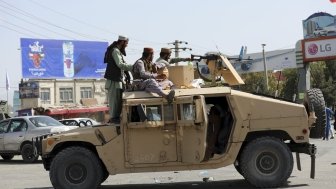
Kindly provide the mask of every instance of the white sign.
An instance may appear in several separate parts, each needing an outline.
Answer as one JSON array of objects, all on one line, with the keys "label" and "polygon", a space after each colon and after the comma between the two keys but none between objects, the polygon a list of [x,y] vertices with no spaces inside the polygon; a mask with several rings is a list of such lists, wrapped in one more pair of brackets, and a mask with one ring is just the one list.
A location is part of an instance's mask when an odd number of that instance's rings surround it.
[{"label": "white sign", "polygon": [[310,40],[304,40],[302,41],[304,49],[304,60],[305,62],[314,61],[320,61],[330,59],[335,59],[336,57],[336,38],[326,38],[328,39]]}]

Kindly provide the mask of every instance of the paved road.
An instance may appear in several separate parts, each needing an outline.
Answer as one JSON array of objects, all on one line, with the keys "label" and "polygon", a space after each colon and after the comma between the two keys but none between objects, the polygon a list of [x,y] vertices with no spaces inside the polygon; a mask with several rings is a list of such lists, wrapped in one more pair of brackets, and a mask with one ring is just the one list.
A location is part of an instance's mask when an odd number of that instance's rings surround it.
[{"label": "paved road", "polygon": [[[204,174],[199,174],[203,171],[162,172],[156,173],[130,174],[110,176],[102,185],[101,189],[140,189],[144,188],[149,189],[177,189],[181,188],[186,189],[203,189],[206,187],[214,189],[232,188],[247,189],[253,188],[244,180],[242,176],[238,174],[233,166],[229,166],[224,168],[213,170],[207,170],[209,176],[214,178],[214,181],[205,183],[202,180]],[[310,157],[307,155],[301,155],[301,162],[303,171],[298,171],[295,166],[287,185],[280,188],[312,189],[336,188],[336,139],[326,141],[314,139],[311,141],[316,144],[318,149],[316,169],[316,179],[309,179],[310,169]],[[23,163],[21,157],[17,156],[14,160],[7,162],[0,160],[0,189],[51,189],[52,187],[49,178],[48,172],[44,171],[41,161],[34,164],[27,164]]]}]

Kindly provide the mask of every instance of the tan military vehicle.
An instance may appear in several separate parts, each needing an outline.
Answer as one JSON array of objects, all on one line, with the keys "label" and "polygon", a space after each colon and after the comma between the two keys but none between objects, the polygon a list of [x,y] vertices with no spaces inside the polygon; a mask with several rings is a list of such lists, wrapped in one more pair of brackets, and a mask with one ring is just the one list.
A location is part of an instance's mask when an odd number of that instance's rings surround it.
[{"label": "tan military vehicle", "polygon": [[227,85],[218,87],[186,89],[176,89],[175,97],[172,104],[168,104],[166,100],[153,94],[142,91],[125,92],[123,96],[122,119],[120,125],[104,125],[80,128],[63,133],[38,137],[34,140],[42,156],[45,169],[50,172],[50,179],[53,186],[57,189],[94,189],[107,179],[108,175],[131,173],[192,170],[212,169],[219,168],[234,164],[237,170],[248,182],[257,187],[278,187],[285,183],[291,174],[293,167],[293,151],[299,161],[299,153],[311,155],[312,164],[310,177],[314,177],[315,155],[316,149],[314,145],[309,143],[309,137],[310,127],[316,118],[313,112],[308,110],[302,105],[267,97],[255,95],[231,89],[229,85],[244,84],[225,56],[217,56],[198,57],[206,60],[211,74],[223,77]]}]

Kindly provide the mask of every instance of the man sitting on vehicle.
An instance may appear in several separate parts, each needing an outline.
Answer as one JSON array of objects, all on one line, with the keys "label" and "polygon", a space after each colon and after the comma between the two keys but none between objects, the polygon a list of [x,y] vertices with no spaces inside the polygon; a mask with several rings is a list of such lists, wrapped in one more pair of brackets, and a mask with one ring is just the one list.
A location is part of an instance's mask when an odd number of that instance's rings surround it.
[{"label": "man sitting on vehicle", "polygon": [[168,103],[171,104],[175,95],[175,91],[171,90],[167,95],[163,91],[162,85],[156,79],[160,81],[167,79],[167,76],[163,74],[158,74],[157,71],[155,64],[152,63],[153,58],[153,54],[154,52],[152,48],[144,48],[144,50],[142,56],[139,60],[137,60],[133,66],[133,77],[134,81],[133,82],[137,89],[142,90],[146,90],[147,92],[151,92],[156,93],[161,96],[167,99]]}]

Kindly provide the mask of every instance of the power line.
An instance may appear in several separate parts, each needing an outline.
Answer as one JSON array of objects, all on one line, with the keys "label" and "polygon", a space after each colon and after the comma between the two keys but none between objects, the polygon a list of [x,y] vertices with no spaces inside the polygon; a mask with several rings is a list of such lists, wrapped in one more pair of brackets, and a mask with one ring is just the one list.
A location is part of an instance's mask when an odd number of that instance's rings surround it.
[{"label": "power line", "polygon": [[171,49],[174,49],[175,53],[175,58],[178,58],[179,56],[179,51],[182,50],[184,51],[189,50],[190,50],[191,52],[192,48],[184,47],[180,47],[179,44],[185,44],[187,45],[188,43],[189,42],[176,40],[173,42],[167,44],[171,44],[174,45],[174,48]]},{"label": "power line", "polygon": [[[0,19],[2,21],[6,23],[16,27],[27,31],[35,34],[35,32],[26,28],[23,27],[9,22],[5,20]],[[42,36],[44,37],[46,37],[48,36],[41,34],[37,34]]]},{"label": "power line", "polygon": [[52,23],[48,21],[31,14],[10,4],[1,0],[0,1],[3,3],[7,5],[7,7],[2,5],[0,5],[1,6],[5,8],[10,9],[14,11],[16,11],[12,9],[15,9],[22,12],[23,13],[27,16],[31,18],[39,21],[52,26],[66,31],[74,34],[77,35],[87,38],[94,38],[99,39],[99,37],[94,36],[81,33],[65,28]]},{"label": "power line", "polygon": [[29,34],[27,35],[27,33],[24,33],[20,31],[13,29],[3,25],[0,25],[0,27],[2,27],[15,32],[22,34],[27,36],[31,36]]},{"label": "power line", "polygon": [[[86,26],[88,25],[100,31],[103,31],[110,34],[113,34],[117,36],[120,35],[116,33],[106,29],[107,28],[103,28],[81,20],[70,16],[63,13],[59,11],[57,11],[39,3],[33,0],[29,0],[35,4],[33,5],[37,5],[43,8],[51,11],[55,13],[63,16],[67,18],[82,24]],[[131,37],[128,37],[132,40],[144,43],[160,44],[161,45],[166,44],[162,42],[158,42],[143,40]],[[109,41],[109,39],[105,39],[103,40]]]},{"label": "power line", "polygon": [[[9,15],[19,20],[21,20],[28,23],[32,24],[34,26],[38,25],[34,23],[27,20],[23,18],[21,18],[4,10],[2,9],[1,11],[4,13]],[[63,34],[49,29],[45,27],[39,25],[39,27],[47,31],[60,35],[64,37],[66,37],[70,39],[74,39],[74,38]]]},{"label": "power line", "polygon": [[[118,36],[118,34],[110,31],[106,29],[92,24],[87,22],[85,22],[76,18],[70,16],[55,10],[48,7],[37,2],[33,0],[29,0],[32,1],[34,5],[37,5],[43,8],[51,11],[55,13],[63,16],[70,19],[83,24],[84,25],[88,25],[99,30],[100,31],[105,31],[106,33],[113,34],[117,36]],[[104,39],[107,40],[109,39]]]}]

